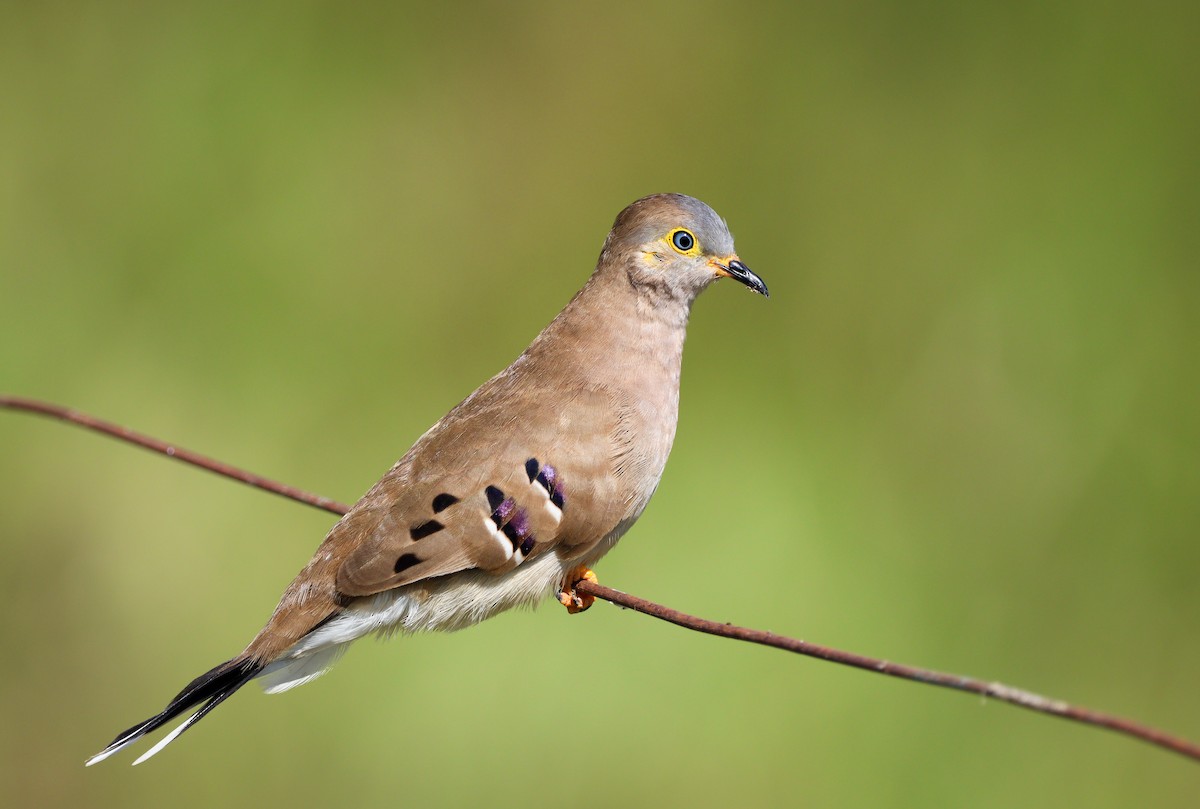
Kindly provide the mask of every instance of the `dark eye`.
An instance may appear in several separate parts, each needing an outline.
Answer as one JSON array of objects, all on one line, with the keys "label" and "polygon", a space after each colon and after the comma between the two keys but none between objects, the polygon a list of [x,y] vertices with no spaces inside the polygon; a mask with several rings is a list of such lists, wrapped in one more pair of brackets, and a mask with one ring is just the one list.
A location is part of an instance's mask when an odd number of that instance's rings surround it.
[{"label": "dark eye", "polygon": [[681,252],[688,252],[694,247],[695,243],[694,237],[689,231],[680,229],[675,231],[672,236],[672,243],[675,248]]}]

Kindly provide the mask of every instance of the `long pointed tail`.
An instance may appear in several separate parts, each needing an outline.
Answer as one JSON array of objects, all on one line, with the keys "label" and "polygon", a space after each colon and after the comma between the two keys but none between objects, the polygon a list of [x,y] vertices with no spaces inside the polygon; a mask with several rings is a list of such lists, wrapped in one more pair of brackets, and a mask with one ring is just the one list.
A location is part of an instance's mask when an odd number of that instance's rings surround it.
[{"label": "long pointed tail", "polygon": [[90,766],[103,760],[171,721],[199,703],[200,708],[133,763],[138,765],[158,752],[262,671],[263,666],[250,658],[238,657],[220,664],[191,682],[158,714],[122,732],[103,750],[88,760],[85,765]]}]

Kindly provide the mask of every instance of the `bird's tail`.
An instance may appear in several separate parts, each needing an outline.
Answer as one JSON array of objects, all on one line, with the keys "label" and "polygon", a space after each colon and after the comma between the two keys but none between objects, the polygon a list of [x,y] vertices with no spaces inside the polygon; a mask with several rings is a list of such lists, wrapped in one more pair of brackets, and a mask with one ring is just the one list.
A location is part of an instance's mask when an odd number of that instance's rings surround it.
[{"label": "bird's tail", "polygon": [[85,763],[89,766],[103,760],[146,735],[158,729],[196,705],[201,707],[133,763],[138,764],[153,756],[262,671],[263,665],[248,657],[240,656],[219,665],[192,681],[159,713],[119,734],[107,747]]}]

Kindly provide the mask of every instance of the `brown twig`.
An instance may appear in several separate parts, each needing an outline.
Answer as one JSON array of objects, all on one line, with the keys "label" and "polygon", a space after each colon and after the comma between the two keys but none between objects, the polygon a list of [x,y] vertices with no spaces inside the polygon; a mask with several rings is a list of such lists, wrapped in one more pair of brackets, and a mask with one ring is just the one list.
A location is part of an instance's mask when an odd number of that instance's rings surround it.
[{"label": "brown twig", "polygon": [[[578,591],[689,629],[722,637],[759,644],[903,679],[973,693],[1039,712],[1111,730],[1200,761],[1200,745],[1137,722],[1074,705],[1003,684],[890,662],[767,632],[699,618],[586,580],[575,585]],[[34,413],[58,418],[191,464],[207,470],[339,515],[345,514],[349,507],[345,504],[267,479],[71,409],[27,398],[0,396],[0,407]]]},{"label": "brown twig", "polygon": [[1003,684],[886,661],[763,631],[702,619],[586,580],[575,585],[575,590],[695,631],[772,647],[902,679],[969,692],[1044,713],[1108,729],[1134,737],[1200,761],[1200,745],[1130,720],[1082,707]]},{"label": "brown twig", "polygon": [[248,472],[200,454],[97,418],[70,408],[28,398],[0,395],[0,408],[13,409],[60,419],[170,457],[237,481],[340,515],[348,510],[350,506]]}]

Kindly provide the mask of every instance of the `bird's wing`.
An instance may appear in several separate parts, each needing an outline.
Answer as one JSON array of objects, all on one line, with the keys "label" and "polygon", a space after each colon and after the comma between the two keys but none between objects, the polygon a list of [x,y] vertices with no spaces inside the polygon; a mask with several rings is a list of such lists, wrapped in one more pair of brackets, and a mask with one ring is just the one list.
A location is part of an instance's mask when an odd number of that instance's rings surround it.
[{"label": "bird's wing", "polygon": [[597,542],[627,516],[628,504],[620,467],[630,435],[615,397],[603,388],[579,386],[571,390],[540,390],[555,401],[524,401],[513,394],[521,389],[519,380],[496,379],[437,423],[334,531],[327,540],[335,547],[345,541],[336,575],[336,591],[344,597],[358,597],[473,568],[499,575],[562,545],[579,546]]}]

